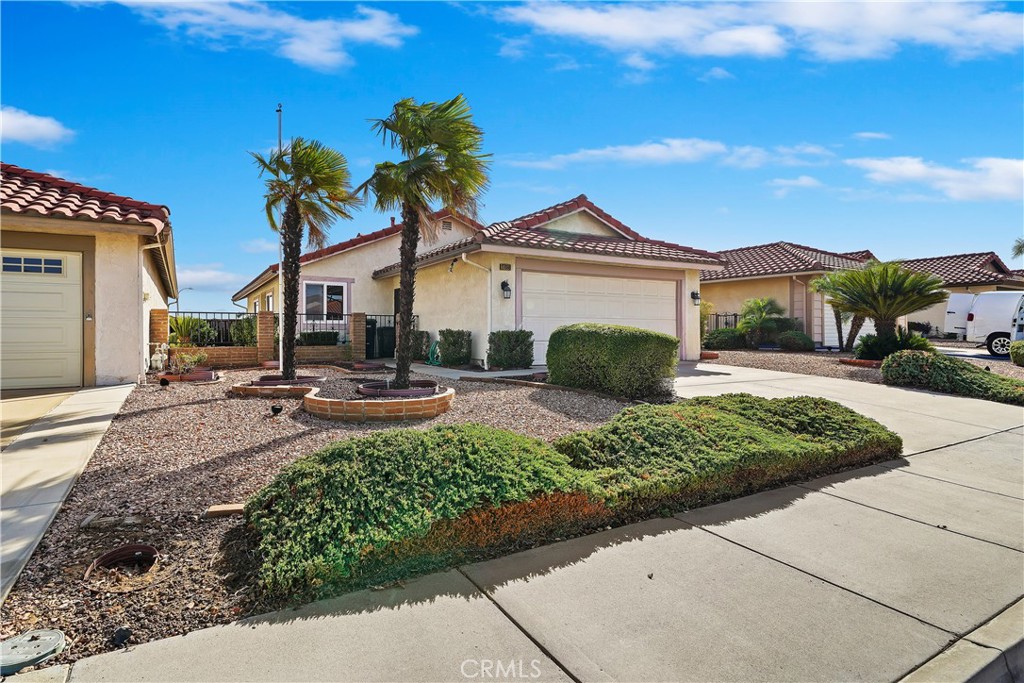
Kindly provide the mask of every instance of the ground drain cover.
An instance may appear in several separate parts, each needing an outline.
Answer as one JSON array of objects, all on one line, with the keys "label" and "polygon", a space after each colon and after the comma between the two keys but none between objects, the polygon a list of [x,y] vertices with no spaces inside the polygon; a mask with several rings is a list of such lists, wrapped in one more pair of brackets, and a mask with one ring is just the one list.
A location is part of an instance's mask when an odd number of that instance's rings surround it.
[{"label": "ground drain cover", "polygon": [[64,633],[55,629],[41,629],[27,632],[0,642],[0,676],[11,676],[26,667],[39,664],[60,653],[65,647],[66,642]]}]

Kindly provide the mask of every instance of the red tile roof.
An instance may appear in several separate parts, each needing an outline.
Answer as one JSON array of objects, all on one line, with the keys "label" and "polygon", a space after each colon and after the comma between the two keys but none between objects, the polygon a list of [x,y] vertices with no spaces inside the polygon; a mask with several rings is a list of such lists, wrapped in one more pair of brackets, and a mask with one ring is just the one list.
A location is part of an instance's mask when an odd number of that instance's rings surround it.
[{"label": "red tile roof", "polygon": [[862,250],[843,253],[840,255],[864,261],[873,260],[878,260],[870,250]]},{"label": "red tile roof", "polygon": [[0,174],[2,178],[0,185],[0,207],[3,211],[21,215],[135,225],[151,226],[157,234],[169,225],[169,209],[165,206],[143,202],[83,185],[44,173],[29,170],[7,163],[0,163]]},{"label": "red tile roof", "polygon": [[816,272],[861,268],[864,263],[862,259],[792,243],[780,242],[726,250],[719,253],[727,260],[725,268],[719,271],[701,271],[701,281],[716,281],[733,279]]},{"label": "red tile roof", "polygon": [[903,266],[916,271],[930,273],[941,278],[946,286],[961,286],[1005,284],[1014,284],[1024,287],[1024,280],[1008,268],[995,252],[972,253],[904,260],[900,261]]},{"label": "red tile roof", "polygon": [[594,215],[617,231],[635,240],[641,240],[645,239],[638,233],[591,202],[585,194],[581,194],[575,198],[506,222],[510,226],[526,228],[531,228],[584,209],[588,210]]}]

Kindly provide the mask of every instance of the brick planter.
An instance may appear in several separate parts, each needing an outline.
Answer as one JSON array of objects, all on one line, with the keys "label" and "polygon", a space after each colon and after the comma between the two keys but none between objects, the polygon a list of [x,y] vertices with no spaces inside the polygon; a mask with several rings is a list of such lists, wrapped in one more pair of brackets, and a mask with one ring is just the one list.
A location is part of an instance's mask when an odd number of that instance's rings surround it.
[{"label": "brick planter", "polygon": [[719,353],[711,351],[701,351],[700,356],[700,360],[712,360],[719,359]]},{"label": "brick planter", "polygon": [[381,421],[399,421],[431,418],[448,411],[455,395],[454,388],[448,388],[440,394],[426,397],[399,399],[377,400],[342,399],[317,398],[318,389],[314,388],[304,397],[303,402],[306,411],[322,419],[352,422]]},{"label": "brick planter", "polygon": [[861,367],[874,368],[876,369],[881,367],[883,361],[852,359],[839,359],[839,363],[850,366]]}]

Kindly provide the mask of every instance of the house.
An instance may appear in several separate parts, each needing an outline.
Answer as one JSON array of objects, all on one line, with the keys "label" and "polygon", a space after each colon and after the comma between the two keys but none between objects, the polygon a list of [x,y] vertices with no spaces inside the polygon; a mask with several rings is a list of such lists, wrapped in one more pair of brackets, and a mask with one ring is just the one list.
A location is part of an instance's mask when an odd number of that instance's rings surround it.
[{"label": "house", "polygon": [[[839,270],[860,268],[873,256],[868,250],[843,254],[787,242],[781,241],[772,243],[721,251],[719,254],[727,260],[725,268],[717,270],[704,269],[700,272],[702,299],[712,303],[716,314],[739,313],[744,302],[753,298],[773,298],[786,309],[786,316],[802,321],[805,332],[819,345],[838,347],[838,336],[831,307],[824,301],[824,297],[810,288],[809,283],[824,274]],[[869,320],[862,332],[866,334],[872,331]]]},{"label": "house", "polygon": [[0,284],[0,379],[3,388],[72,387],[136,382],[148,365],[151,310],[166,311],[168,298],[177,296],[173,241],[168,208],[120,196],[50,175],[3,163],[0,167],[0,238],[2,257]]},{"label": "house", "polygon": [[[945,287],[950,293],[977,293],[991,291],[1024,290],[1024,277],[1020,272],[1009,269],[995,252],[979,252],[974,253],[911,259],[899,261],[903,266],[909,269],[934,275],[942,279]],[[944,303],[927,308],[908,317],[911,322],[929,323],[938,335],[946,332],[945,326],[947,307]]]},{"label": "house", "polygon": [[[488,333],[497,330],[527,329],[534,332],[536,362],[543,364],[551,331],[562,325],[586,321],[632,325],[668,333],[681,338],[680,359],[699,358],[699,270],[715,271],[724,265],[719,254],[646,238],[581,195],[573,199],[516,219],[484,226],[462,216],[442,212],[434,215],[439,235],[433,242],[420,241],[415,307],[419,329],[426,330],[436,339],[437,331],[446,328],[471,330],[473,358],[485,363]],[[329,310],[392,315],[396,308],[399,279],[398,249],[402,224],[392,226],[304,255],[301,259],[299,315],[329,318]],[[278,299],[276,265],[271,265],[232,297],[233,301],[245,300],[248,310],[264,309]]]}]

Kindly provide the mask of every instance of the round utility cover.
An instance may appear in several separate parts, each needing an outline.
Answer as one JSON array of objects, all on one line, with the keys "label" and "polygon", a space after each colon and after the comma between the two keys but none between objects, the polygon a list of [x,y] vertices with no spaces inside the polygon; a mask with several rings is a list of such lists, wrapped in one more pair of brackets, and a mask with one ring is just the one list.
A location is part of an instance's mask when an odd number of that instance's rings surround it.
[{"label": "round utility cover", "polygon": [[64,632],[54,629],[42,629],[27,632],[0,642],[0,676],[11,676],[26,667],[36,665],[43,662],[61,652],[65,647],[66,642]]}]

